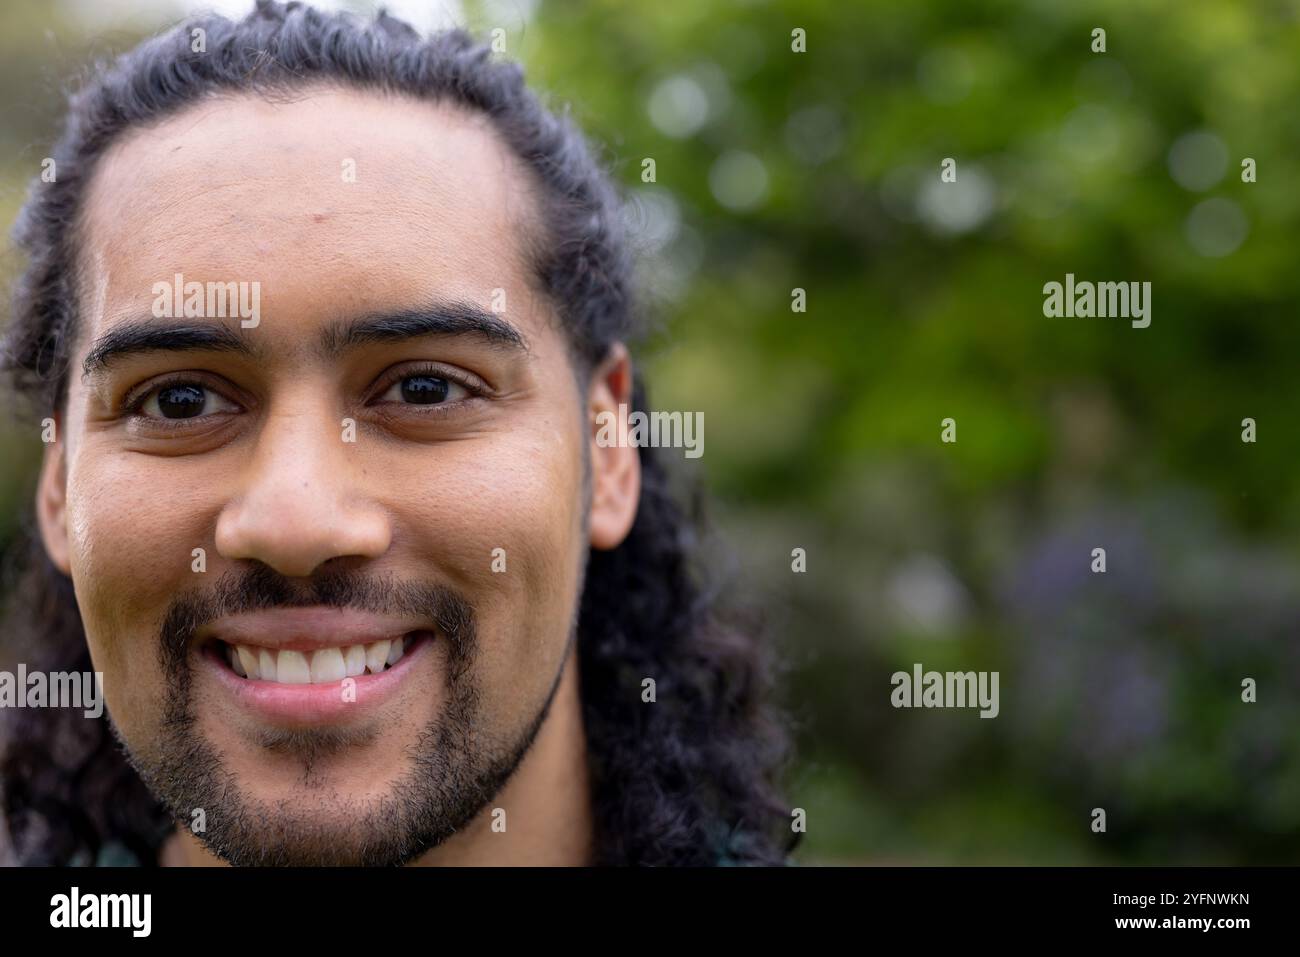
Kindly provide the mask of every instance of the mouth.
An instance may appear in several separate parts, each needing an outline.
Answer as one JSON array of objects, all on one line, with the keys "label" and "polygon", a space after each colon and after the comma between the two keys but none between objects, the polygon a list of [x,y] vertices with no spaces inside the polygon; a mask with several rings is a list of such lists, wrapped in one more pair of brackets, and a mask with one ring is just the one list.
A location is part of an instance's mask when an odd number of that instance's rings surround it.
[{"label": "mouth", "polygon": [[435,631],[413,630],[389,639],[305,648],[273,648],[212,638],[200,646],[199,659],[205,672],[233,706],[259,720],[276,725],[309,726],[361,720],[374,715],[384,702],[392,700],[422,659],[438,643]]},{"label": "mouth", "polygon": [[261,681],[285,685],[334,684],[346,678],[380,674],[397,665],[408,650],[414,651],[417,643],[432,637],[427,631],[413,631],[390,639],[310,650],[279,649],[231,643],[215,638],[212,643],[214,653],[240,678],[251,681]]}]

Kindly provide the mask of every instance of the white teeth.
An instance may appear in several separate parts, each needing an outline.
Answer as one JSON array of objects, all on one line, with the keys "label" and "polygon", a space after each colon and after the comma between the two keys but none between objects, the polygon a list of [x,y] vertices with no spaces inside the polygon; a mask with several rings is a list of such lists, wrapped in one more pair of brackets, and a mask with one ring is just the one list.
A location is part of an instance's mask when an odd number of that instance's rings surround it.
[{"label": "white teeth", "polygon": [[277,668],[277,679],[279,683],[294,684],[307,684],[311,682],[310,669],[305,655],[301,652],[290,650],[281,650],[278,655]]},{"label": "white teeth", "polygon": [[258,656],[257,652],[247,647],[237,645],[238,660],[241,667],[236,668],[237,672],[251,679],[260,679]]},{"label": "white teeth", "polygon": [[404,654],[408,643],[405,637],[355,645],[330,647],[306,653],[292,650],[275,651],[267,648],[227,645],[224,650],[229,664],[238,675],[250,679],[290,684],[333,683],[348,677],[357,677],[367,673],[377,674],[396,664]]},{"label": "white teeth", "polygon": [[318,650],[312,654],[310,665],[310,677],[311,683],[330,683],[339,681],[346,677],[346,670],[342,652],[336,647],[332,647]]},{"label": "white teeth", "polygon": [[274,682],[278,680],[277,664],[276,655],[267,649],[259,649],[258,655],[259,663],[259,673],[262,680],[270,681]]},{"label": "white teeth", "polygon": [[370,671],[375,674],[380,673],[386,665],[391,643],[389,640],[381,640],[366,646],[366,662]]}]

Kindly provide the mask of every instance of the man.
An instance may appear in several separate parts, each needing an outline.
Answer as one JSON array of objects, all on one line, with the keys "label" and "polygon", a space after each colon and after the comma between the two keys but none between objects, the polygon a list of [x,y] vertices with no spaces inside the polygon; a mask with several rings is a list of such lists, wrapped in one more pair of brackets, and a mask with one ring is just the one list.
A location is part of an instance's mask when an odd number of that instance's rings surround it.
[{"label": "man", "polygon": [[36,546],[18,588],[10,627],[25,633],[28,668],[101,672],[108,724],[65,709],[12,710],[3,767],[5,810],[14,849],[24,861],[276,864],[687,864],[783,862],[793,845],[791,810],[775,788],[788,736],[770,700],[770,664],[755,639],[721,624],[691,576],[691,528],[671,500],[654,448],[598,439],[597,422],[645,403],[625,345],[638,331],[615,192],[573,127],[541,108],[515,65],[495,61],[458,31],[425,40],[387,15],[372,23],[264,1],[243,23],[202,18],[135,48],[73,98],[52,181],[35,185],[17,229],[28,258],[4,355],[50,433],[36,494]]}]

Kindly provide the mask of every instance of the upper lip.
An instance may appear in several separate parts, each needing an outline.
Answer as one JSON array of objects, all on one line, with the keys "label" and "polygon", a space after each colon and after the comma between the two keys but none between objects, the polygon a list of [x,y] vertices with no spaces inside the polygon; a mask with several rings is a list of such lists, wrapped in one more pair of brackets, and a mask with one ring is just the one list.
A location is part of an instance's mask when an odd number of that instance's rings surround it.
[{"label": "upper lip", "polygon": [[228,644],[279,650],[308,650],[364,644],[400,637],[412,631],[433,629],[429,623],[415,619],[378,615],[348,608],[314,607],[272,609],[225,617],[200,627],[195,634],[199,644],[216,639]]}]

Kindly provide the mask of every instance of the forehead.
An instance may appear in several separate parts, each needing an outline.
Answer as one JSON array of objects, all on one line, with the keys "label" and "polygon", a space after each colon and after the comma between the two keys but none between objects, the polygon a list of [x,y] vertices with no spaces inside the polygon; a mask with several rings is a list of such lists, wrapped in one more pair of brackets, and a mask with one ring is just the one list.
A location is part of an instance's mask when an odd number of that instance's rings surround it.
[{"label": "forehead", "polygon": [[526,237],[532,235],[537,212],[526,172],[483,115],[447,104],[435,104],[372,92],[321,88],[304,93],[287,103],[242,94],[203,101],[148,127],[131,130],[102,157],[87,194],[80,233],[81,294],[87,323],[101,330],[120,314],[148,312],[153,284],[183,272],[187,281],[260,281],[264,311],[284,319],[336,315],[436,298],[488,303],[497,288],[521,293],[530,281]]}]

